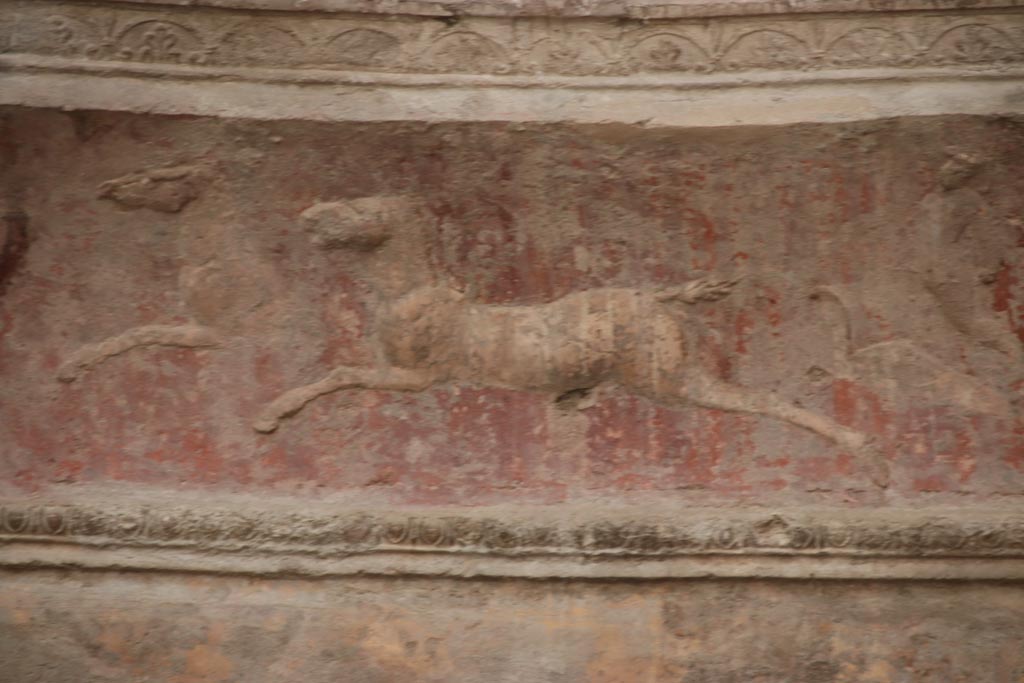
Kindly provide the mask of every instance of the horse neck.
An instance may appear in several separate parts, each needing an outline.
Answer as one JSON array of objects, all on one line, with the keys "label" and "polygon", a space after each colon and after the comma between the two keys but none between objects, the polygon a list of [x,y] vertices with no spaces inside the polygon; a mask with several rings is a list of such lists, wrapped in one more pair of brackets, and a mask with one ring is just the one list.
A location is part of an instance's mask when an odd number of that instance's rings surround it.
[{"label": "horse neck", "polygon": [[383,305],[396,301],[419,289],[437,286],[441,280],[433,271],[425,256],[414,255],[401,250],[390,253],[385,253],[369,267],[369,277],[371,286]]}]

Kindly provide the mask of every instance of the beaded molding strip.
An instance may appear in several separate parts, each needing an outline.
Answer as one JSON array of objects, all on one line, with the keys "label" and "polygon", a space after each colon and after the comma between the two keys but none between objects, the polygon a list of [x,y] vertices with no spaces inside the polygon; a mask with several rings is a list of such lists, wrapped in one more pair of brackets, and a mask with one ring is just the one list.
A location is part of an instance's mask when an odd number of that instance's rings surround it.
[{"label": "beaded molding strip", "polygon": [[14,503],[0,505],[0,566],[64,567],[305,575],[394,574],[558,578],[657,578],[730,577],[949,579],[1024,579],[1024,516],[998,511],[885,509],[859,512],[819,510],[765,511],[731,511],[719,509],[619,510],[613,514],[597,513],[592,509],[557,506],[519,510],[415,511],[383,514],[361,511],[303,513],[246,509],[209,509],[131,505],[49,505]]}]

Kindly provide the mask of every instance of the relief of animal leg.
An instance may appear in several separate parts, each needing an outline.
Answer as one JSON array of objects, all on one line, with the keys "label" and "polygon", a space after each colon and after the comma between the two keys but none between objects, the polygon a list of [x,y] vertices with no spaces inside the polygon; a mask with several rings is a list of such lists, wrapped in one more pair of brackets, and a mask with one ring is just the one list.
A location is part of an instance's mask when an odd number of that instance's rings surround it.
[{"label": "relief of animal leg", "polygon": [[767,416],[787,422],[823,437],[861,458],[871,480],[882,489],[889,485],[889,468],[883,457],[876,449],[867,435],[845,427],[828,417],[794,405],[783,400],[771,393],[733,385],[697,373],[689,377],[682,397],[701,407]]},{"label": "relief of animal leg", "polygon": [[729,279],[715,279],[703,278],[689,282],[684,285],[660,291],[657,296],[659,301],[671,301],[675,300],[690,304],[694,304],[718,301],[728,296],[739,281],[739,278]]},{"label": "relief of animal leg", "polygon": [[342,366],[333,370],[324,378],[316,382],[289,390],[280,396],[267,406],[253,424],[255,430],[262,433],[269,433],[275,431],[283,418],[296,414],[307,404],[318,397],[344,389],[357,388],[396,391],[421,391],[427,388],[437,380],[437,374],[429,371],[394,368],[363,368]]},{"label": "relief of animal leg", "polygon": [[77,351],[63,364],[58,372],[58,378],[64,382],[73,382],[84,373],[112,357],[138,347],[149,346],[161,346],[193,348],[213,347],[219,345],[219,339],[213,331],[203,326],[187,325],[170,326],[166,325],[151,325],[131,329],[121,334],[96,343],[84,346]]}]

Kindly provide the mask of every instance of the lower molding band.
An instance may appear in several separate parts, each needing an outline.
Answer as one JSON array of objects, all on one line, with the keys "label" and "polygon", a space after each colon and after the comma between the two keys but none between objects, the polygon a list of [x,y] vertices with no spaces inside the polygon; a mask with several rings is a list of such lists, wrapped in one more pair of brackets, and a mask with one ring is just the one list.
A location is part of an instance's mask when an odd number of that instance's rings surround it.
[{"label": "lower molding band", "polygon": [[797,509],[783,511],[703,509],[605,509],[571,506],[504,509],[420,510],[382,513],[363,510],[260,510],[251,508],[163,507],[134,504],[44,504],[16,501],[0,505],[0,567],[23,569],[64,568],[316,577],[353,575],[628,580],[731,578],[1024,581],[1024,515],[1003,510],[934,509],[849,511]]}]

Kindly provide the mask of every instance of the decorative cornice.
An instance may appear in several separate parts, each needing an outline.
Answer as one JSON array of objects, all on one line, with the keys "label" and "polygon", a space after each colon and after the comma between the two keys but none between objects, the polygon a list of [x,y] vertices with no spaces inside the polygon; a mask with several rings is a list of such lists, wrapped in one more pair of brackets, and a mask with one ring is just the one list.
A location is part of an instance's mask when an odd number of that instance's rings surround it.
[{"label": "decorative cornice", "polygon": [[214,68],[243,67],[306,69],[387,74],[465,74],[499,76],[621,76],[785,71],[810,72],[879,68],[960,67],[995,70],[1024,62],[1024,11],[1016,9],[905,13],[896,15],[809,15],[722,17],[712,20],[615,21],[591,18],[559,19],[469,17],[451,22],[391,15],[320,15],[129,6],[115,3],[104,6],[36,0],[16,3],[6,23],[6,53],[75,59],[90,63],[145,63]]},{"label": "decorative cornice", "polygon": [[[184,6],[284,12],[359,13],[444,17],[489,16],[506,17],[601,17],[643,19],[693,18],[813,13],[889,13],[896,12],[958,10],[968,5],[962,0],[677,0],[673,3],[657,0],[280,0],[108,0],[143,5]],[[1003,8],[1024,6],[1023,0],[973,0],[968,4],[973,9]]]},{"label": "decorative cornice", "polygon": [[[0,103],[240,116],[342,120],[643,120],[674,125],[705,125],[700,110],[718,111],[718,125],[796,120],[839,120],[921,113],[1017,113],[1024,108],[1024,3],[987,0],[968,9],[952,9],[942,0],[902,5],[901,11],[866,11],[881,4],[834,1],[789,5],[791,13],[777,13],[778,3],[677,4],[675,15],[661,5],[579,4],[577,16],[531,16],[541,6],[495,3],[495,7],[518,8],[528,16],[476,16],[445,3],[449,16],[433,16],[434,11],[410,12],[411,5],[371,4],[358,13],[350,4],[212,0],[200,6],[160,2],[88,4],[64,0],[9,0],[0,21],[0,66],[4,72]],[[634,13],[616,18],[598,15],[614,6]],[[279,10],[318,8],[323,11],[254,11],[253,7]],[[970,91],[957,91],[956,84],[970,84]],[[570,13],[567,4],[548,9]]]},{"label": "decorative cornice", "polygon": [[1024,579],[1024,516],[1000,511],[938,510],[877,510],[860,512],[819,510],[733,511],[714,509],[681,509],[675,512],[623,509],[610,513],[570,507],[500,510],[378,512],[348,511],[305,513],[244,509],[192,508],[113,504],[52,505],[13,502],[0,506],[0,566],[22,566],[314,575],[388,574],[555,578],[662,578],[708,576],[749,577],[923,579]]}]

